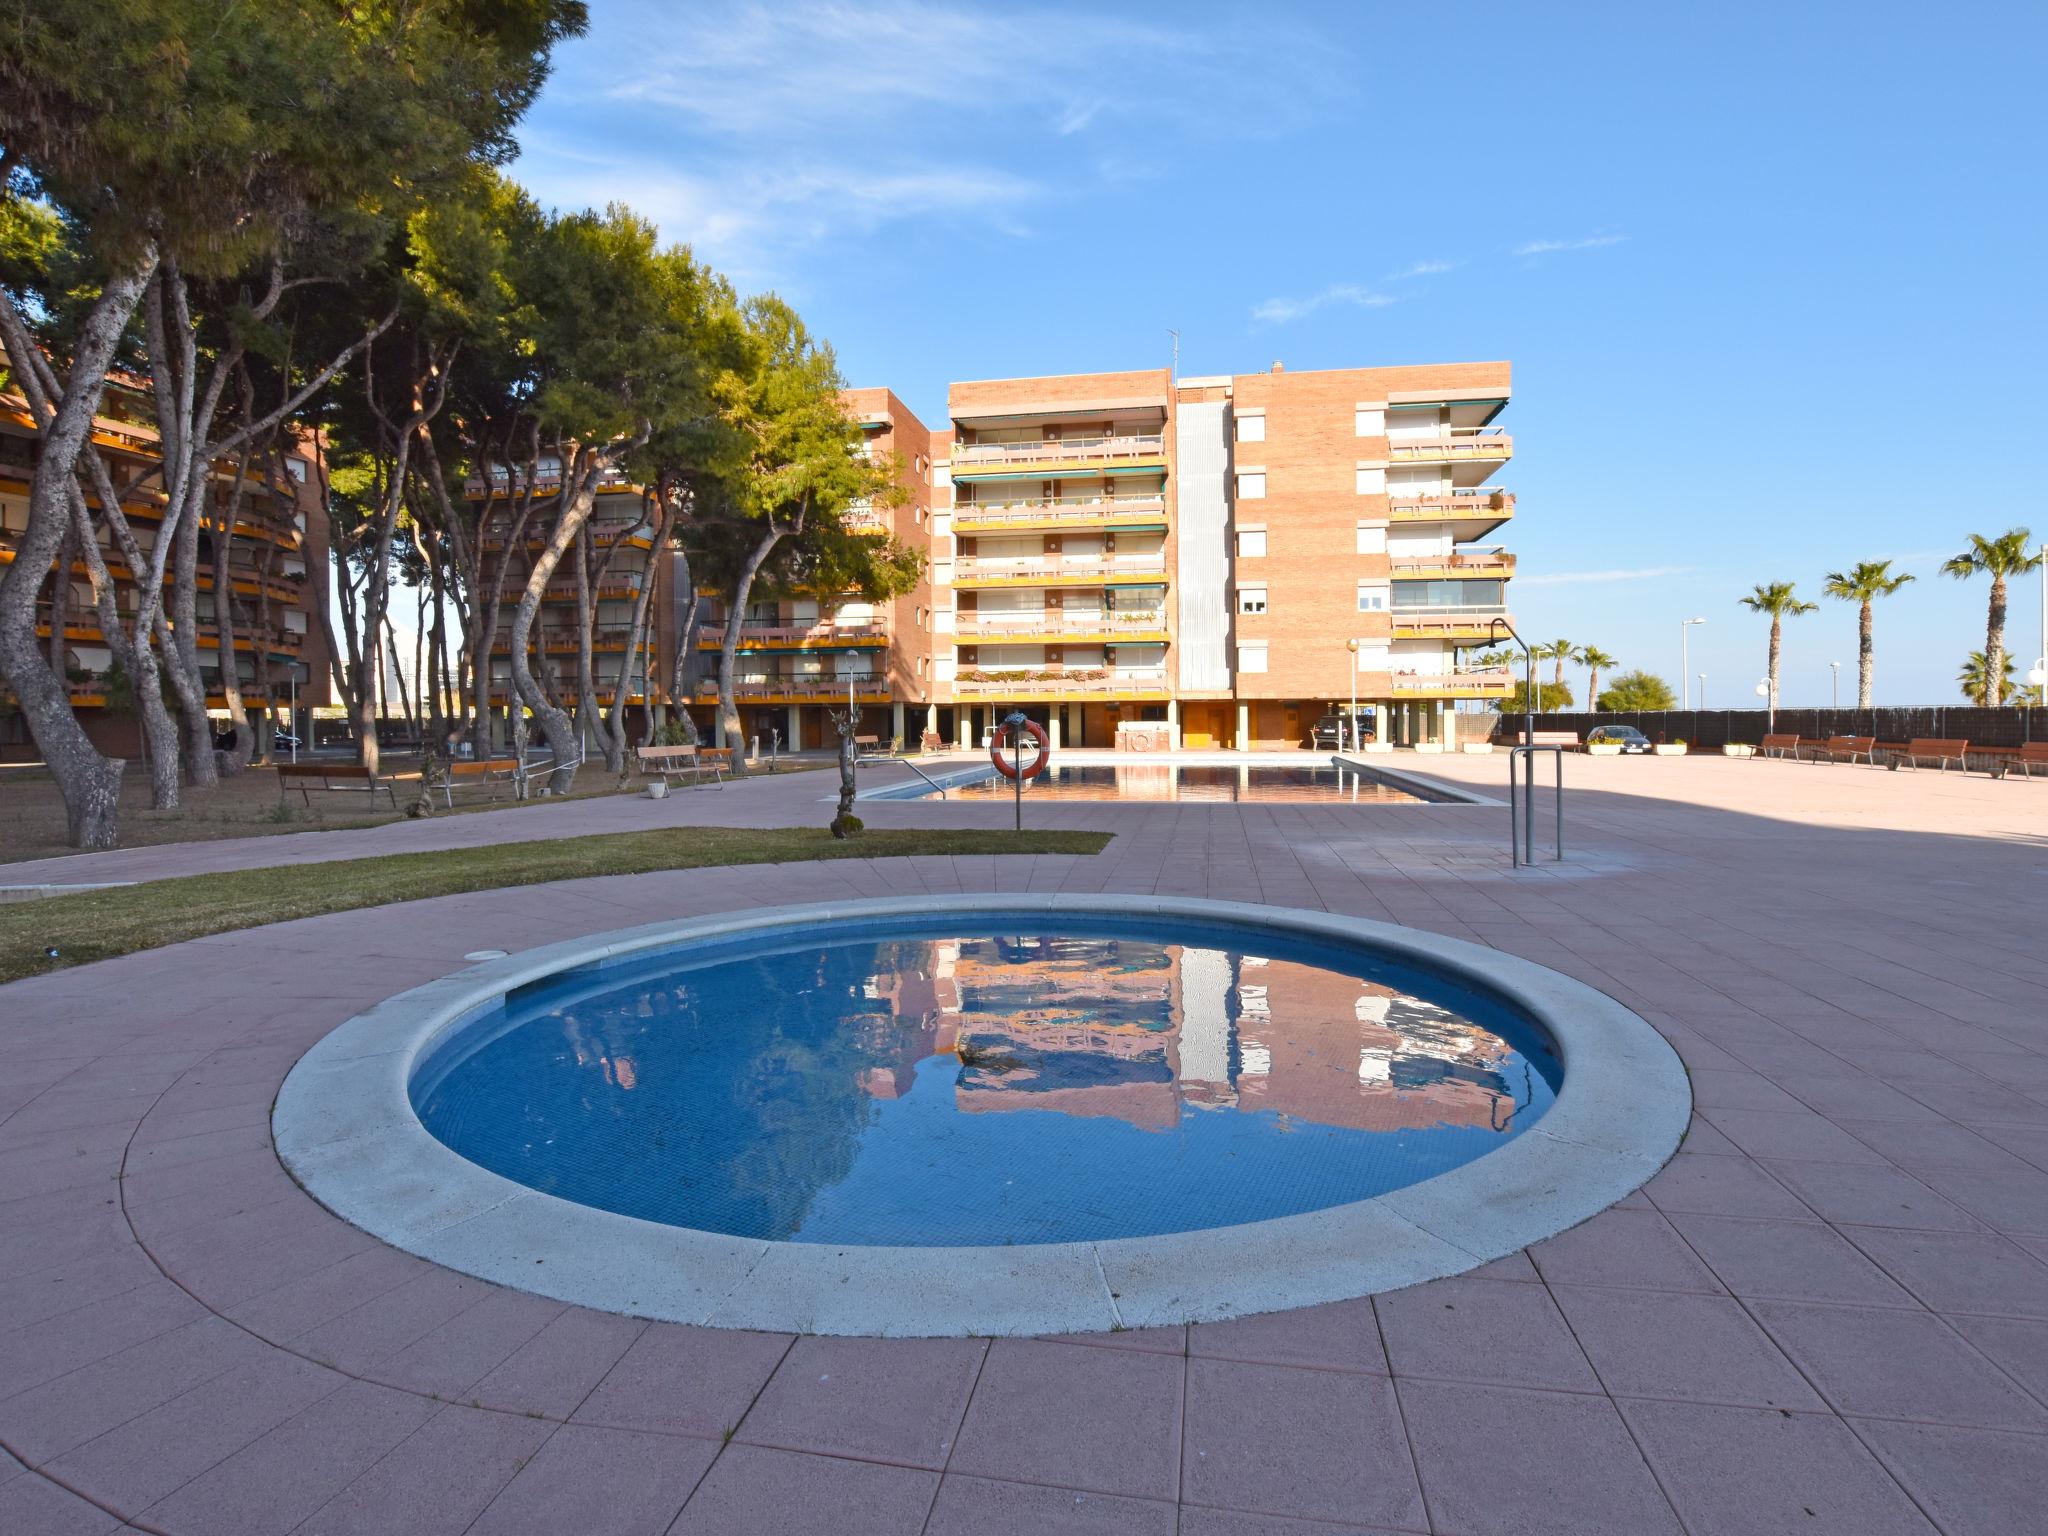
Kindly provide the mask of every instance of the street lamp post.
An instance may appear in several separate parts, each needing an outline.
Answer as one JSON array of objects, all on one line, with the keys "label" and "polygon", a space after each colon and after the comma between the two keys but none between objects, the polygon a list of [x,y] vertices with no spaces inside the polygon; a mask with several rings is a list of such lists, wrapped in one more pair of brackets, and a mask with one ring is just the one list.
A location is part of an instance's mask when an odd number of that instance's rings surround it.
[{"label": "street lamp post", "polygon": [[1839,709],[1839,682],[1842,663],[1838,661],[1833,661],[1829,663],[1831,670],[1831,704],[1834,709]]},{"label": "street lamp post", "polygon": [[2041,545],[2040,560],[2042,576],[2041,654],[2027,675],[2027,681],[2041,691],[2042,702],[2048,705],[2048,540]]},{"label": "street lamp post", "polygon": [[1704,616],[1681,620],[1682,657],[1681,668],[1681,709],[1686,707],[1685,692],[1689,675],[1689,632],[1691,627],[1705,624]]},{"label": "street lamp post", "polygon": [[1698,687],[1696,709],[1704,712],[1705,704],[1705,691],[1706,673],[1697,674]]},{"label": "street lamp post", "polygon": [[1350,712],[1347,718],[1347,731],[1340,731],[1340,743],[1348,731],[1351,742],[1351,750],[1356,754],[1363,748],[1358,736],[1357,713],[1357,664],[1359,641],[1355,637],[1346,642],[1350,655]]}]

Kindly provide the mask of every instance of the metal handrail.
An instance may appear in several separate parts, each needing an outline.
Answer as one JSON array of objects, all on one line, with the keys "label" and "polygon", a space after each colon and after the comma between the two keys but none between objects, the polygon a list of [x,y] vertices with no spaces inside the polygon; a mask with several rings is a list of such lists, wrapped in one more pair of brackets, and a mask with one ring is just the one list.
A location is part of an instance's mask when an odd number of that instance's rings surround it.
[{"label": "metal handrail", "polygon": [[933,780],[913,763],[905,759],[896,759],[904,766],[908,767],[936,791],[941,799],[945,799],[947,795],[947,789]]}]

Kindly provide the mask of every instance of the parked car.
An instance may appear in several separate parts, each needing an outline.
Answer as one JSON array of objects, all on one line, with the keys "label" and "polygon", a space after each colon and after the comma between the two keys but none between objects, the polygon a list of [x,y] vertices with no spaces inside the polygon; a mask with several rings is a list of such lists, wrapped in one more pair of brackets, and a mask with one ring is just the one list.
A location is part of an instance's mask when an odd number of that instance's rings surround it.
[{"label": "parked car", "polygon": [[1326,714],[1317,720],[1313,730],[1312,743],[1315,750],[1347,750],[1375,736],[1375,713],[1371,708],[1360,706],[1351,724],[1346,722],[1348,711],[1341,709]]},{"label": "parked car", "polygon": [[1647,754],[1652,753],[1652,744],[1646,736],[1634,727],[1623,725],[1605,725],[1594,728],[1585,738],[1586,745],[1604,744],[1619,745],[1624,755]]}]

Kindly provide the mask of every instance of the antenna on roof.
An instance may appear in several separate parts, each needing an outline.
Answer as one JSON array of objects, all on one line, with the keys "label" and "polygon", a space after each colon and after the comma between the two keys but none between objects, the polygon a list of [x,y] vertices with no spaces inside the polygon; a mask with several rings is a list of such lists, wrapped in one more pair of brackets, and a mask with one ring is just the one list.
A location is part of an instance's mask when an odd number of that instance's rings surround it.
[{"label": "antenna on roof", "polygon": [[1176,329],[1169,328],[1167,333],[1172,339],[1172,361],[1170,377],[1173,382],[1177,382],[1178,374],[1178,356],[1180,340],[1180,332]]}]

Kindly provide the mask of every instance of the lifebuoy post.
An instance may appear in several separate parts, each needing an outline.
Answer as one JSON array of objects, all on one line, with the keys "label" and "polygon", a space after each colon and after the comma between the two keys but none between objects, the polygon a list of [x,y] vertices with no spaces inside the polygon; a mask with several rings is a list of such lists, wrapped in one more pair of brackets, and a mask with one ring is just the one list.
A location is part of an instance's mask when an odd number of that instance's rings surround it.
[{"label": "lifebuoy post", "polygon": [[[1050,764],[1050,749],[1048,732],[1019,711],[1014,711],[1001,721],[990,742],[990,756],[998,772],[1013,782],[1016,830],[1021,831],[1021,794],[1024,780],[1040,776]],[[1028,734],[1037,748],[1034,758],[1027,767],[1023,754],[1023,741]],[[1012,761],[1006,762],[1002,753],[1006,741],[1012,748]]]}]

